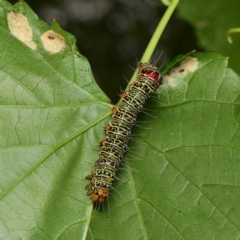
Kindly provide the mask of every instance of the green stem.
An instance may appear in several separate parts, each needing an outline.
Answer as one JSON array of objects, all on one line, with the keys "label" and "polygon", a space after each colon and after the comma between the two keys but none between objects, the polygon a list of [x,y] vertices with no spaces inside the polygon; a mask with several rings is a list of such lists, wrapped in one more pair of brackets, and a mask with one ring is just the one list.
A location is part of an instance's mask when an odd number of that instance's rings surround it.
[{"label": "green stem", "polygon": [[227,33],[227,39],[230,44],[234,43],[233,42],[231,36],[232,33],[239,33],[240,32],[240,28],[231,28],[233,29],[229,29]]},{"label": "green stem", "polygon": [[[167,24],[175,9],[179,2],[179,0],[172,0],[170,4],[162,18],[159,23],[148,45],[144,53],[140,62],[149,62],[152,55],[161,36]],[[131,79],[128,84],[128,85],[126,89],[127,91],[129,88],[130,84],[136,80],[137,74],[138,69],[136,69]],[[116,106],[120,106],[119,105],[121,101],[119,100]]]},{"label": "green stem", "polygon": [[[159,42],[161,36],[169,20],[173,13],[179,1],[180,0],[173,0],[171,4],[170,4],[162,18],[159,23],[144,53],[142,57],[140,62],[149,62],[154,51],[158,42]],[[130,81],[129,85],[134,81],[135,81],[137,73],[137,68],[136,70]]]},{"label": "green stem", "polygon": [[149,62],[153,53],[160,38],[167,24],[175,9],[178,4],[179,0],[173,0],[171,4],[169,6],[164,15],[160,21],[149,43],[142,57],[141,62]]}]

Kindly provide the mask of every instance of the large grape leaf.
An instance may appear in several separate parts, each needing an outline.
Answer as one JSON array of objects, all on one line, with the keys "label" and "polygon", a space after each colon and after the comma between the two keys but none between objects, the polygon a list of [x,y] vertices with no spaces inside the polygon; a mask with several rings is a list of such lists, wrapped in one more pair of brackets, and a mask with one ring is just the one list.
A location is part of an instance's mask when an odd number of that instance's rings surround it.
[{"label": "large grape leaf", "polygon": [[[0,79],[0,110],[1,114],[0,125],[1,146],[0,165],[0,239],[85,239],[89,239],[238,239],[240,225],[238,196],[240,167],[239,163],[240,79],[232,70],[227,68],[227,59],[216,53],[196,53],[182,61],[180,65],[165,75],[163,84],[156,95],[147,104],[145,112],[140,115],[138,126],[133,129],[133,138],[130,144],[130,150],[126,157],[126,163],[120,171],[109,201],[99,209],[92,210],[92,205],[84,189],[87,182],[84,178],[92,169],[99,150],[97,143],[104,135],[102,126],[109,121],[110,114],[108,100],[94,82],[89,66],[85,58],[75,49],[75,39],[54,23],[51,27],[40,21],[27,5],[22,1],[13,7],[5,1],[0,1],[1,48]],[[18,29],[26,36],[32,28],[32,38],[19,38]],[[26,18],[16,13],[22,13]]]},{"label": "large grape leaf", "polygon": [[134,133],[138,142],[131,142],[132,151],[126,158],[132,169],[128,169],[127,173],[123,172],[125,181],[118,181],[115,188],[122,196],[115,193],[110,205],[110,212],[94,212],[89,233],[89,239],[97,238],[102,239],[238,239],[240,234],[239,203],[240,151],[240,79],[232,70],[227,68],[227,59],[216,53],[196,53],[181,62],[181,65],[174,69],[166,76],[157,96],[146,105],[147,113],[153,115],[142,114],[139,119],[145,123],[144,127],[134,128]]},{"label": "large grape leaf", "polygon": [[85,176],[89,173],[98,150],[96,139],[101,139],[103,134],[101,121],[105,119],[110,115],[108,99],[95,83],[87,60],[76,50],[75,38],[61,29],[55,21],[51,27],[39,20],[26,3],[22,1],[13,7],[5,1],[0,1],[0,54],[1,58],[0,67],[0,140],[1,149],[0,160],[0,239],[66,239],[66,235],[84,238],[88,224],[90,202],[84,190],[86,183]]},{"label": "large grape leaf", "polygon": [[240,75],[239,61],[240,61],[239,55],[240,51],[240,34],[238,33],[232,34],[233,43],[231,45],[227,40],[227,34],[228,30],[232,28],[236,28],[240,27],[239,8],[240,10],[240,1],[236,0],[227,1],[211,0],[212,1],[204,0],[181,0],[177,9],[179,16],[186,20],[193,25],[198,39],[199,44],[207,50],[216,51],[224,55],[229,57],[229,66],[233,68]]}]

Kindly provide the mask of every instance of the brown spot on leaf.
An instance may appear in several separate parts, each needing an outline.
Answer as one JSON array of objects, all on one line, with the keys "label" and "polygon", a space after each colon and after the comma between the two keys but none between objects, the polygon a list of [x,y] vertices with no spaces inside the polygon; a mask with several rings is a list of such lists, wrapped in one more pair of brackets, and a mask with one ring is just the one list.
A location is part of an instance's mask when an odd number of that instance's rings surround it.
[{"label": "brown spot on leaf", "polygon": [[170,74],[165,76],[164,81],[165,82],[166,82],[171,86],[173,87],[177,85],[176,80],[178,76],[185,76],[190,72],[194,72],[198,67],[198,60],[195,58],[189,56],[185,58],[180,62],[180,63],[178,67],[175,68],[170,70]]},{"label": "brown spot on leaf", "polygon": [[40,36],[41,40],[46,51],[53,53],[57,53],[64,49],[66,46],[65,42],[65,38],[61,35],[60,34],[55,32],[51,30],[49,30],[47,31]]},{"label": "brown spot on leaf", "polygon": [[33,40],[32,39],[33,33],[29,23],[27,17],[20,13],[17,13],[9,12],[7,16],[8,24],[9,29],[12,34],[17,38],[24,43],[29,47],[34,50],[35,50],[37,46]]}]

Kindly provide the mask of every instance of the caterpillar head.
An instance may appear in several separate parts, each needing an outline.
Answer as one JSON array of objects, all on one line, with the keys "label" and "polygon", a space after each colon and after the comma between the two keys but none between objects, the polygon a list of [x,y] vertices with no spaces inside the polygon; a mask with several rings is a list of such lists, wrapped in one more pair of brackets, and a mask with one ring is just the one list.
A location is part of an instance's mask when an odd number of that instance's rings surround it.
[{"label": "caterpillar head", "polygon": [[159,85],[162,83],[162,77],[160,73],[158,68],[155,66],[149,63],[140,63],[142,62],[138,63],[139,70],[138,75],[142,75],[155,82]]}]

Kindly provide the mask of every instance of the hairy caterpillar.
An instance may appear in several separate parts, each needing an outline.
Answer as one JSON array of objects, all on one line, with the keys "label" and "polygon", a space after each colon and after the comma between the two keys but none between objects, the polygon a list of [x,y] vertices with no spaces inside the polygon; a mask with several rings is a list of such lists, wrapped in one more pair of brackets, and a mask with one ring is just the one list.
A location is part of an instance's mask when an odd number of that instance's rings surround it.
[{"label": "hairy caterpillar", "polygon": [[90,180],[90,183],[86,186],[93,202],[101,203],[105,201],[109,195],[109,192],[116,177],[116,172],[118,171],[120,163],[123,162],[123,156],[128,150],[127,144],[131,137],[131,129],[135,124],[138,113],[141,112],[145,103],[160,85],[162,81],[162,77],[157,67],[149,63],[139,63],[138,65],[139,69],[136,81],[132,83],[128,92],[124,91],[120,94],[121,98],[121,103],[119,107],[112,107],[112,122],[103,128],[106,130],[106,136],[100,143],[101,147],[99,157],[96,161],[94,170],[86,178]]}]

